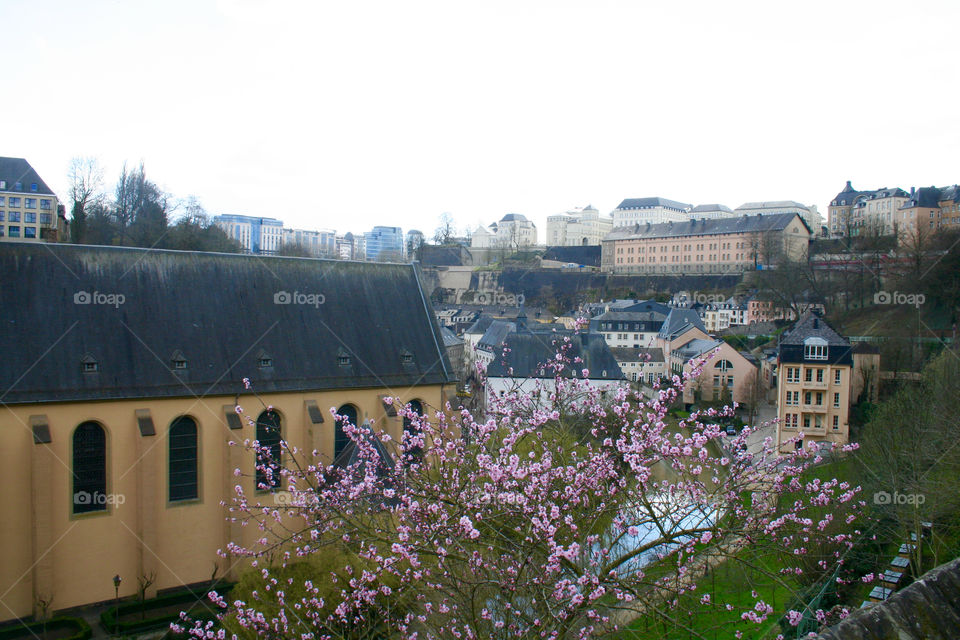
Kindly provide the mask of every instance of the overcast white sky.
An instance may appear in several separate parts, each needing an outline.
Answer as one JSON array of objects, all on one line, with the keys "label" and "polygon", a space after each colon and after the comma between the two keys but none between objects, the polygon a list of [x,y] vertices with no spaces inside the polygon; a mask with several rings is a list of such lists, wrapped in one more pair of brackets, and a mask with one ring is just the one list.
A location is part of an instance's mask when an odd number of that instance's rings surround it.
[{"label": "overcast white sky", "polygon": [[0,103],[0,155],[26,157],[62,199],[66,198],[66,170],[71,156],[97,155],[105,167],[111,188],[122,163],[144,161],[148,177],[176,196],[196,195],[210,212],[278,217],[291,227],[363,231],[378,223],[433,232],[441,212],[451,212],[459,227],[488,223],[514,211],[535,220],[543,240],[546,215],[589,204],[607,213],[626,197],[660,196],[695,204],[789,199],[817,205],[821,211],[849,178],[859,189],[960,183],[960,1],[756,2],[524,1],[410,1],[167,0],[155,2],[0,0],[0,57],[4,62],[4,97]]}]

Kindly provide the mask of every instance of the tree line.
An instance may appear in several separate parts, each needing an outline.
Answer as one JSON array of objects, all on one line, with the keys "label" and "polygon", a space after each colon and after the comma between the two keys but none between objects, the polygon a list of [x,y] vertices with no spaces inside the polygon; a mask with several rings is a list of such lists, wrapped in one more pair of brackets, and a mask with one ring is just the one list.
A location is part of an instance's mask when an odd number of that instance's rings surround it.
[{"label": "tree line", "polygon": [[68,187],[71,210],[69,225],[71,242],[79,244],[109,245],[219,252],[240,252],[240,245],[212,222],[211,218],[196,197],[190,196],[184,200],[176,199],[147,177],[143,162],[130,169],[125,162],[111,193],[107,189],[103,169],[98,160],[91,157],[75,157],[71,161],[68,173]]}]

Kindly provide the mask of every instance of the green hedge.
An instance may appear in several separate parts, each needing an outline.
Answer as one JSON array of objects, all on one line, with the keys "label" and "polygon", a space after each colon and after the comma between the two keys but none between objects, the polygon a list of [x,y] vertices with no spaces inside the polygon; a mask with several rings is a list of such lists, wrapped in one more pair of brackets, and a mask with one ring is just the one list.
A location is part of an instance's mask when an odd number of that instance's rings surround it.
[{"label": "green hedge", "polygon": [[[222,596],[232,589],[233,584],[224,584],[219,586],[198,590],[182,591],[153,598],[142,603],[139,601],[129,602],[106,609],[100,616],[101,627],[108,633],[132,634],[164,628],[180,619],[179,612],[150,616],[152,610],[158,609],[180,604],[188,604],[182,609],[188,611],[201,603],[215,610],[215,605],[208,600],[207,595],[210,591],[216,591]],[[142,619],[122,621],[118,622],[118,618],[140,613],[144,614]],[[205,609],[204,612],[192,615],[195,619],[213,619]]]},{"label": "green hedge", "polygon": [[92,629],[86,621],[78,617],[64,617],[53,617],[45,623],[41,622],[34,622],[26,624],[16,624],[0,631],[0,640],[11,640],[28,638],[32,639],[41,636],[45,629],[48,632],[63,629],[75,630],[73,634],[65,637],[65,640],[89,640],[92,635]]}]

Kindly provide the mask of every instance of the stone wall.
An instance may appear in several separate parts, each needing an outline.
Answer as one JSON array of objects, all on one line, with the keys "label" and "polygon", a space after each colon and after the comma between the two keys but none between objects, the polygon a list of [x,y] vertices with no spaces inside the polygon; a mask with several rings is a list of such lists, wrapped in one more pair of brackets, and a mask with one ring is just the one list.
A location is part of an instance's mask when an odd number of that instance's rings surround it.
[{"label": "stone wall", "polygon": [[825,640],[944,640],[960,638],[960,558],[933,569],[906,588],[896,593],[887,600],[856,611],[846,619],[823,632],[818,638]]}]

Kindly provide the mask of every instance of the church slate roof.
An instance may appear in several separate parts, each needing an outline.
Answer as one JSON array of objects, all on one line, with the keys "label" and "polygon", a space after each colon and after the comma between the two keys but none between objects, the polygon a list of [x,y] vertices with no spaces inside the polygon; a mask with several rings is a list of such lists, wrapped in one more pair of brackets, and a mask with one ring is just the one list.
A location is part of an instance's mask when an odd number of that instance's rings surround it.
[{"label": "church slate roof", "polygon": [[[249,377],[258,393],[436,384],[453,381],[434,314],[421,287],[416,266],[328,260],[52,244],[7,244],[0,252],[0,344],[4,344],[4,365],[0,370],[1,400],[7,404],[44,402],[243,394],[242,378]],[[183,359],[178,367],[173,362],[176,352]]]}]

